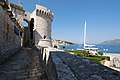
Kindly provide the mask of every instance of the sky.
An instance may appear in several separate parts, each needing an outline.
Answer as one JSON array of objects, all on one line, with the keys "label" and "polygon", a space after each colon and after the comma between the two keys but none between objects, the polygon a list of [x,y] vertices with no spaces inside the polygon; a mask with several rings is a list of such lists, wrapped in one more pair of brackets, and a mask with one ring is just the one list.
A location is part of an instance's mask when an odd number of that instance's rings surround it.
[{"label": "sky", "polygon": [[[34,5],[39,4],[46,7],[51,10],[54,14],[54,19],[52,25],[52,38],[55,39],[70,41],[75,43],[79,43],[79,44],[83,43],[84,26],[85,20],[87,23],[87,34],[86,43],[93,44],[100,43],[107,40],[120,39],[120,0],[20,0],[23,4],[24,9],[32,13],[34,10],[36,6]],[[9,1],[14,3],[17,4],[19,0],[9,0]]]}]

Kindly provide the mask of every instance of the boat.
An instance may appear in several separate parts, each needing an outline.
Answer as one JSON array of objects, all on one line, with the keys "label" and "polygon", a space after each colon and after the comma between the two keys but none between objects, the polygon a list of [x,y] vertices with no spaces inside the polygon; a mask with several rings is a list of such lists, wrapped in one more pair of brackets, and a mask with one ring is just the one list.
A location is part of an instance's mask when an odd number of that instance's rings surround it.
[{"label": "boat", "polygon": [[79,50],[86,50],[90,52],[91,54],[96,55],[98,52],[98,48],[95,47],[95,45],[90,45],[86,44],[86,28],[87,22],[85,21],[84,34],[84,40],[83,49],[76,49]]},{"label": "boat", "polygon": [[95,45],[90,45],[86,44],[86,28],[87,22],[85,20],[85,22],[84,35],[84,48],[83,46],[84,50],[87,50],[91,53],[95,55],[98,53],[98,48],[95,47]]}]

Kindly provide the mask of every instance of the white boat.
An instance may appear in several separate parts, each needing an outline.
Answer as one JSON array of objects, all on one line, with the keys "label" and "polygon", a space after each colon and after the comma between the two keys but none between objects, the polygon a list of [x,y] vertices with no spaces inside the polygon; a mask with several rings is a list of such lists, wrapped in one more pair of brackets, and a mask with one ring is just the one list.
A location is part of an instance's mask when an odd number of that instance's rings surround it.
[{"label": "white boat", "polygon": [[95,45],[90,45],[86,44],[86,26],[87,24],[85,20],[85,22],[84,35],[84,48],[83,46],[84,50],[87,50],[91,53],[95,55],[96,53],[97,55],[98,49],[99,48],[95,48]]}]

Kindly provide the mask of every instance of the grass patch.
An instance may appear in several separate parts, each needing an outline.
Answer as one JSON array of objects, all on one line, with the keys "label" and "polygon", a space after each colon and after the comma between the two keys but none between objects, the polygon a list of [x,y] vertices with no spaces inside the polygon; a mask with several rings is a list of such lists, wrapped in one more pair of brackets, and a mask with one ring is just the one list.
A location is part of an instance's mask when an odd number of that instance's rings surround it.
[{"label": "grass patch", "polygon": [[109,62],[110,58],[111,57],[103,56],[92,55],[88,52],[90,51],[85,51],[71,50],[65,50],[65,52],[71,52],[78,56],[80,56],[84,58],[85,59],[87,59],[91,61],[92,62],[96,63],[103,64],[104,60],[108,60]]}]

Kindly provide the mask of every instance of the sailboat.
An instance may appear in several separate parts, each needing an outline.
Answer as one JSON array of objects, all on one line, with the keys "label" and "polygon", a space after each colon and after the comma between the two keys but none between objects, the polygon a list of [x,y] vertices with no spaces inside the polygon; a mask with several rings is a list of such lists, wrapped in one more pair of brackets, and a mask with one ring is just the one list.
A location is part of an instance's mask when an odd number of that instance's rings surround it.
[{"label": "sailboat", "polygon": [[84,48],[83,46],[84,50],[87,50],[91,53],[95,55],[96,53],[97,55],[98,48],[93,47],[96,45],[90,45],[86,44],[86,28],[87,22],[85,20],[85,22],[84,35]]},{"label": "sailboat", "polygon": [[86,44],[86,28],[87,22],[85,21],[84,34],[84,40],[83,49],[76,49],[79,50],[87,50],[94,55],[96,55],[98,51],[98,48],[95,48],[95,45],[90,45]]}]

